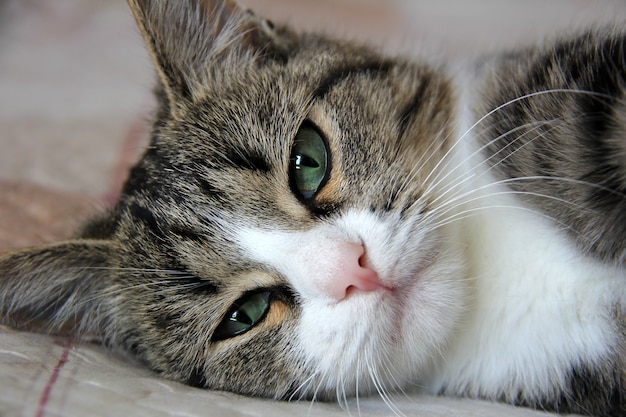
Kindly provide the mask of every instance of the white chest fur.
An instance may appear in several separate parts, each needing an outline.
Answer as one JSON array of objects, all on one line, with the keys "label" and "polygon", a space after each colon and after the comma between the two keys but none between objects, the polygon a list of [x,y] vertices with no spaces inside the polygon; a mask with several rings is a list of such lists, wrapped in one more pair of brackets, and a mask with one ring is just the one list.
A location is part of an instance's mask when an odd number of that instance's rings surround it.
[{"label": "white chest fur", "polygon": [[582,363],[596,363],[608,354],[615,342],[612,313],[615,306],[626,304],[624,285],[626,273],[622,268],[609,266],[580,253],[566,233],[555,221],[523,204],[505,185],[497,184],[486,165],[478,163],[467,150],[459,150],[459,164],[473,167],[465,171],[474,173],[475,182],[463,184],[468,187],[469,203],[459,210],[467,210],[473,214],[456,224],[466,249],[468,287],[472,290],[468,311],[442,362],[424,383],[433,391],[497,398],[504,396],[512,400],[520,391],[532,396],[550,391],[564,384],[572,367]]}]

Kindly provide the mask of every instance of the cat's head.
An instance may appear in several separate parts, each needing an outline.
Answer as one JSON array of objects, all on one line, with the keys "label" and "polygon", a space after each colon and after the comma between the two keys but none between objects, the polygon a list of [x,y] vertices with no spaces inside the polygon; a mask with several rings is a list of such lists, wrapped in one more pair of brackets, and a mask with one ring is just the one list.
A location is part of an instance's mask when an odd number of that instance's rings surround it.
[{"label": "cat's head", "polygon": [[413,383],[442,352],[464,308],[465,286],[461,279],[462,260],[445,226],[455,204],[446,195],[445,164],[454,127],[452,120],[454,94],[447,77],[435,68],[385,58],[365,48],[278,28],[229,2],[130,0],[130,5],[158,69],[160,106],[156,114],[152,142],[142,160],[133,169],[118,206],[105,218],[90,224],[80,239],[9,255],[0,259],[0,299],[4,322],[43,322],[52,329],[99,333],[108,344],[125,346],[161,375],[197,386],[278,398],[301,397],[329,398]]}]

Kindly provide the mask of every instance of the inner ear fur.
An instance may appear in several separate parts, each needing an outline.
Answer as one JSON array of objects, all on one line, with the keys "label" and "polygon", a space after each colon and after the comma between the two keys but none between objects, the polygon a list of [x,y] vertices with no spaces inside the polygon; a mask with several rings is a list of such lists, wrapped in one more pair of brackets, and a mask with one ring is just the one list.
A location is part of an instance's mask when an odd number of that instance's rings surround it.
[{"label": "inner ear fur", "polygon": [[239,7],[234,1],[200,0],[183,0],[169,1],[147,0],[129,0],[129,4],[155,64],[168,101],[169,107],[173,113],[202,96],[202,87],[215,73],[216,68],[227,68],[231,71],[239,70],[245,62],[256,59],[269,47],[271,38],[269,27],[251,13]]}]

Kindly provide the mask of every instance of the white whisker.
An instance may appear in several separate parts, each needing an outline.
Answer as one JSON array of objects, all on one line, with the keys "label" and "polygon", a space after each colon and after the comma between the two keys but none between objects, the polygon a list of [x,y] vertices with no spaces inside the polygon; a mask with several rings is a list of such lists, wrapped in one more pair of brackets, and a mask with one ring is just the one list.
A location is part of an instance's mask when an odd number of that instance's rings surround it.
[{"label": "white whisker", "polygon": [[[449,170],[443,177],[439,178],[424,191],[424,195],[428,195],[440,185],[445,180],[454,173],[457,169],[462,168],[464,164],[482,152],[494,143],[507,137],[512,131],[508,131],[485,144],[465,158],[455,167]],[[485,159],[483,159],[475,166],[471,168],[471,173],[462,180],[455,182],[451,185],[432,201],[433,203],[446,196],[447,193],[473,179],[481,176],[493,169],[506,158],[504,158],[489,168],[479,175],[475,173],[476,169],[485,164],[496,155],[494,154]],[[518,128],[520,129],[537,124],[536,126],[525,134],[533,131],[549,123],[550,122],[532,122]],[[516,138],[498,152],[502,152],[506,147],[510,146],[521,138],[522,136]],[[446,170],[448,162],[447,162],[442,169]],[[538,137],[536,137],[527,142],[530,143]]]},{"label": "white whisker", "polygon": [[92,270],[108,270],[118,272],[137,272],[157,274],[180,275],[189,275],[189,272],[173,270],[165,269],[142,268],[122,267],[99,267],[88,266],[84,267],[75,267],[71,269]]},{"label": "white whisker", "polygon": [[[431,177],[439,172],[445,172],[444,176],[435,179],[434,186],[438,185],[449,177],[466,162],[481,152],[488,146],[509,133],[508,132],[492,140],[478,149],[468,156],[455,167],[451,169],[447,169],[448,164],[451,162],[449,157],[464,140],[470,132],[471,132],[487,118],[497,112],[508,106],[526,99],[542,95],[571,93],[572,94],[585,94],[600,98],[611,99],[615,99],[609,95],[586,90],[568,89],[550,89],[523,95],[502,104],[491,110],[481,117],[462,134],[448,150],[440,160],[424,179],[425,184],[429,183]],[[551,121],[542,121],[533,123],[548,124]],[[434,187],[430,186],[428,192]],[[440,170],[442,163],[443,167]]]},{"label": "white whisker", "polygon": [[297,400],[301,400],[306,396],[306,392],[308,387],[312,382],[316,376],[317,375],[314,371],[310,376],[303,381],[294,391],[290,396],[287,401],[293,401],[297,393],[300,393],[299,398],[298,396]]},{"label": "white whisker", "polygon": [[377,371],[368,360],[367,364],[367,368],[372,382],[377,392],[381,398],[393,414],[399,417],[403,417],[405,416],[398,407],[394,404],[386,390],[382,381],[381,381]]}]

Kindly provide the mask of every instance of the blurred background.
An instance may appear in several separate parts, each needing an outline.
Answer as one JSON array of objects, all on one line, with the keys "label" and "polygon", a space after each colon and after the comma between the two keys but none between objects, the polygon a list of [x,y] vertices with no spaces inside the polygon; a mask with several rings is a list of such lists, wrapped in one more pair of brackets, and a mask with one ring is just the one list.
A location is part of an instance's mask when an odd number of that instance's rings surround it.
[{"label": "blurred background", "polygon": [[[80,220],[114,200],[129,164],[137,158],[145,144],[147,121],[153,105],[151,94],[154,72],[124,0],[0,0],[0,251],[56,239],[67,235]],[[626,17],[626,1],[620,0],[471,0],[240,0],[242,4],[277,22],[287,22],[302,30],[322,32],[341,37],[371,42],[388,52],[415,55],[426,53],[454,59],[534,41],[596,22],[621,21]]]}]

